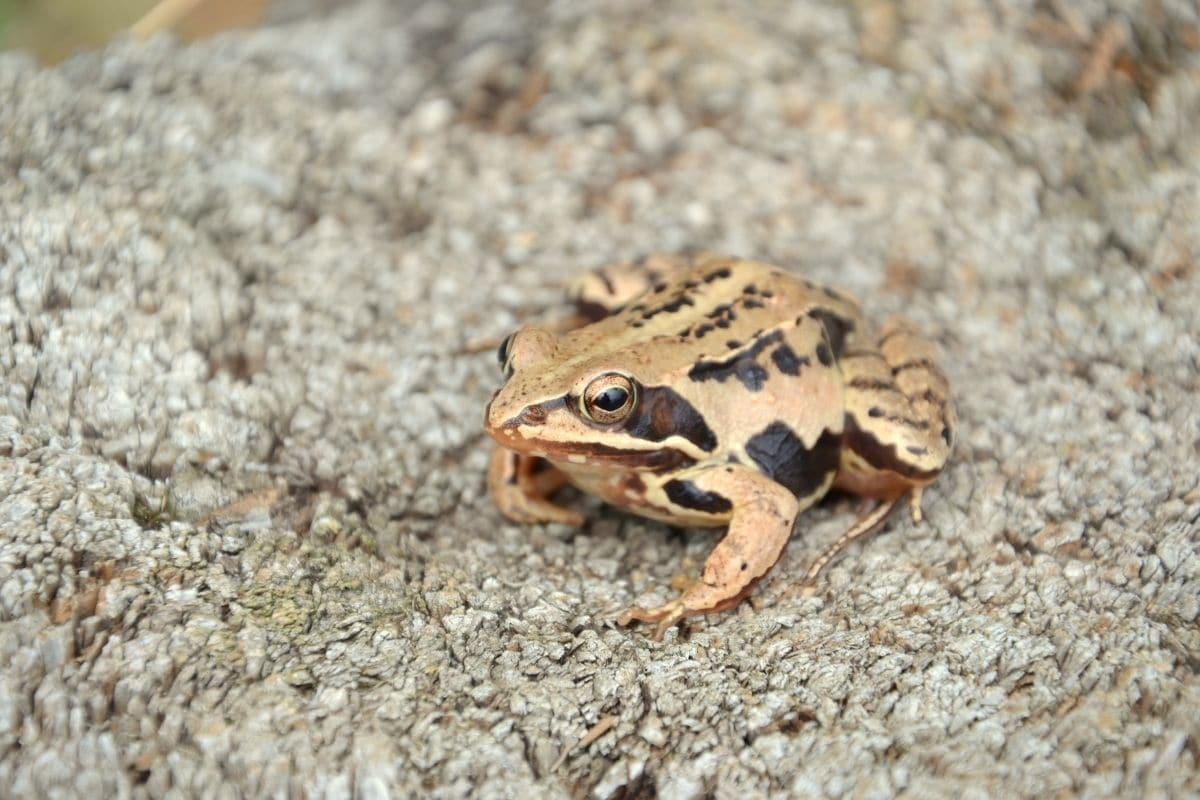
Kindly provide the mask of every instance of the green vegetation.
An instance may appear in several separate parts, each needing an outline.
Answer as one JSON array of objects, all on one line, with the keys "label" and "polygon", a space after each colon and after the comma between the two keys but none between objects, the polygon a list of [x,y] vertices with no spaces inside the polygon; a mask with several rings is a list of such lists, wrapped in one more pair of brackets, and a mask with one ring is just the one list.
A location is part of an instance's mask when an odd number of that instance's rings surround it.
[{"label": "green vegetation", "polygon": [[[44,63],[56,63],[79,51],[100,47],[115,36],[124,32],[160,3],[155,0],[107,0],[103,3],[92,0],[0,0],[0,50],[17,49],[28,51]],[[172,28],[179,21],[178,32],[185,38],[197,38],[235,27],[248,27],[257,24],[267,4],[267,0],[200,0],[196,3],[171,3],[178,13],[166,15],[164,24]]]}]

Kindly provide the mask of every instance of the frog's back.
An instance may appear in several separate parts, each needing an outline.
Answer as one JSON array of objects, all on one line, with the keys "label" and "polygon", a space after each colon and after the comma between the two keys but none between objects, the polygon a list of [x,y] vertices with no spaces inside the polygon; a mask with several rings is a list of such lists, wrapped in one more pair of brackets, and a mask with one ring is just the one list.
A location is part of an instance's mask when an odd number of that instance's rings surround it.
[{"label": "frog's back", "polygon": [[819,444],[834,452],[844,419],[843,387],[835,359],[844,339],[859,318],[854,302],[764,263],[714,257],[699,262],[639,296],[615,314],[575,333],[606,344],[596,354],[596,366],[626,371],[645,387],[668,387],[701,416],[720,442],[712,457],[750,462],[763,453],[789,453],[796,458]]},{"label": "frog's back", "polygon": [[[832,328],[831,345],[835,350],[860,317],[857,305],[850,299],[763,262],[708,256],[692,263],[690,267],[655,285],[610,316],[572,334],[608,343],[606,352],[620,352],[622,361],[647,368],[635,377],[654,381],[669,380],[678,374],[706,364],[741,362],[783,341],[815,350],[820,328]],[[786,352],[779,357],[787,364]]]}]

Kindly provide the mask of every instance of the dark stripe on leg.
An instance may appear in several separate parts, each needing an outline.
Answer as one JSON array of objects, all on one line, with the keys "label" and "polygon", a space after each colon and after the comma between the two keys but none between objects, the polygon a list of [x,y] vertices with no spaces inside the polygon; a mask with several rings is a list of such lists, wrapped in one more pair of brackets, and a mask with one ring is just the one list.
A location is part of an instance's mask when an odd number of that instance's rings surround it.
[{"label": "dark stripe on leg", "polygon": [[857,390],[902,394],[901,390],[891,382],[869,377],[862,376],[851,379],[847,384],[849,388]]},{"label": "dark stripe on leg", "polygon": [[705,513],[718,514],[726,513],[732,509],[732,504],[728,499],[718,494],[702,490],[690,481],[676,479],[669,481],[663,487],[666,494],[672,503],[680,507],[700,511]]},{"label": "dark stripe on leg", "polygon": [[865,460],[869,464],[877,469],[887,470],[907,478],[917,480],[928,480],[937,475],[940,470],[925,471],[914,467],[898,455],[895,445],[884,445],[871,433],[860,428],[852,415],[847,414],[845,420],[844,440],[845,446]]},{"label": "dark stripe on leg", "polygon": [[930,359],[922,358],[900,364],[893,367],[892,370],[893,375],[897,375],[902,372],[912,369],[923,368],[939,375],[941,374],[940,370],[934,362]]}]

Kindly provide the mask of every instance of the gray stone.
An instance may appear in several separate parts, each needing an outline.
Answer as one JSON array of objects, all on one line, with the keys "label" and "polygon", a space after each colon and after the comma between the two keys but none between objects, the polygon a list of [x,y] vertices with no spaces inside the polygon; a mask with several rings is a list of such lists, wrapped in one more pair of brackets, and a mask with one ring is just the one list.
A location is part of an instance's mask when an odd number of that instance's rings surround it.
[{"label": "gray stone", "polygon": [[[266,27],[194,44],[120,42],[46,70],[17,54],[0,54],[0,783],[17,796],[240,796],[803,797],[1192,796],[1200,792],[1200,555],[1200,17],[1188,3],[857,2],[848,4],[358,2],[281,2]],[[927,493],[923,525],[897,515],[882,535],[840,556],[806,598],[795,583],[811,558],[853,520],[853,507],[835,499],[805,513],[778,567],[737,610],[687,623],[658,644],[613,622],[625,605],[666,600],[673,576],[696,573],[716,534],[678,534],[582,499],[590,524],[582,531],[505,523],[483,491],[482,409],[499,379],[488,342],[526,321],[559,317],[561,286],[579,271],[621,258],[688,247],[759,257],[855,294],[874,318],[902,311],[938,341],[960,405],[961,435],[952,464]]]}]

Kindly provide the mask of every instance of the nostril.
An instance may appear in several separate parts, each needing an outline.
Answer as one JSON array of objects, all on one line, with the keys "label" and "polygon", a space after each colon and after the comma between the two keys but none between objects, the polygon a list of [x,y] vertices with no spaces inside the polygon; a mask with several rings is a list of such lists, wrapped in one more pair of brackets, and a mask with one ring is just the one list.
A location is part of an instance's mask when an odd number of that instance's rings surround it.
[{"label": "nostril", "polygon": [[546,418],[546,411],[542,405],[539,404],[525,407],[520,414],[506,422],[504,427],[509,428],[513,428],[524,425],[533,426],[542,424]]}]

